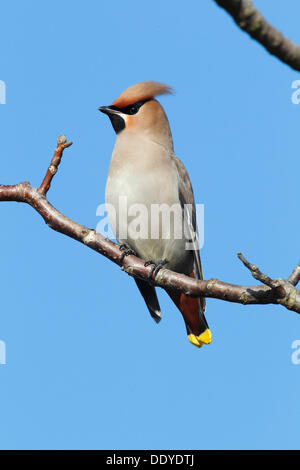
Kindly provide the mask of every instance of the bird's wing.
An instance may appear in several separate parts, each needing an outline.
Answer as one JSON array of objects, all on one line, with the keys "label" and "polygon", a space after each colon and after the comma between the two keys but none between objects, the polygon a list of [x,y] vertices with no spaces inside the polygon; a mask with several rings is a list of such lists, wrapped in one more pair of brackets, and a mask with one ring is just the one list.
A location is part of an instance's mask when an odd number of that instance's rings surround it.
[{"label": "bird's wing", "polygon": [[146,281],[136,278],[135,277],[135,281],[140,292],[143,297],[148,309],[151,316],[157,324],[161,319],[162,314],[161,316],[160,306],[158,301],[156,292],[155,287],[151,285]]},{"label": "bird's wing", "polygon": [[[189,228],[190,238],[192,239],[194,258],[194,271],[197,279],[203,280],[203,274],[201,261],[200,256],[198,240],[198,233],[196,217],[196,210],[192,185],[187,171],[185,167],[181,161],[176,155],[172,154],[171,157],[174,162],[176,166],[179,178],[179,196],[180,202],[184,209],[188,227]],[[201,298],[200,301],[203,312],[205,311],[205,298]]]}]

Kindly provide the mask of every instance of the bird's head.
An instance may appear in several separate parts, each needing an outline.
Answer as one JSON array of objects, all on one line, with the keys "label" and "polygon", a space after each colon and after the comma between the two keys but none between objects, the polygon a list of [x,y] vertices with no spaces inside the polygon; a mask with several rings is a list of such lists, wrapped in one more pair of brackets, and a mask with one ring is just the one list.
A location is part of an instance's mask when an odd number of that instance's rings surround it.
[{"label": "bird's head", "polygon": [[160,103],[155,98],[155,96],[168,93],[172,93],[172,89],[168,86],[158,82],[150,81],[146,81],[135,84],[123,91],[119,97],[109,106],[103,106],[98,109],[108,115],[111,121],[113,127],[117,135],[121,133],[135,133],[152,139],[167,146],[172,140],[171,134],[167,117]]}]

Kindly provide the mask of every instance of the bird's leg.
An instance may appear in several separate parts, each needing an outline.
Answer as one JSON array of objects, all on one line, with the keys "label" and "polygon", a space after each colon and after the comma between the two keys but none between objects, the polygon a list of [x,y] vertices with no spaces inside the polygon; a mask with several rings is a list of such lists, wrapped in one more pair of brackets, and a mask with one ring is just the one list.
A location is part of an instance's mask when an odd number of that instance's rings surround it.
[{"label": "bird's leg", "polygon": [[151,279],[154,273],[155,277],[161,269],[169,262],[167,259],[163,259],[161,260],[156,261],[150,260],[146,261],[144,265],[146,267],[150,265],[153,265],[148,275],[148,279]]},{"label": "bird's leg", "polygon": [[137,256],[136,252],[127,244],[125,243],[121,244],[119,246],[120,251],[122,251],[122,254],[120,258],[120,262],[123,262],[124,258],[129,255],[132,255]]}]

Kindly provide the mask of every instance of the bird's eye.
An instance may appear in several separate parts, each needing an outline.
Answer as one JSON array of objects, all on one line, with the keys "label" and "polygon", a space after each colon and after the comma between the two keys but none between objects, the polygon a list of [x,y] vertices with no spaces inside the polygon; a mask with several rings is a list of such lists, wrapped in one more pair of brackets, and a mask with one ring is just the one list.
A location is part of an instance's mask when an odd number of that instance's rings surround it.
[{"label": "bird's eye", "polygon": [[132,104],[125,107],[120,108],[116,108],[118,109],[123,113],[125,114],[132,115],[136,114],[144,103],[148,101],[149,101],[149,99],[145,99],[145,100],[138,101]]},{"label": "bird's eye", "polygon": [[137,113],[139,108],[138,107],[135,103],[134,105],[130,106],[129,110],[129,114],[135,114]]}]

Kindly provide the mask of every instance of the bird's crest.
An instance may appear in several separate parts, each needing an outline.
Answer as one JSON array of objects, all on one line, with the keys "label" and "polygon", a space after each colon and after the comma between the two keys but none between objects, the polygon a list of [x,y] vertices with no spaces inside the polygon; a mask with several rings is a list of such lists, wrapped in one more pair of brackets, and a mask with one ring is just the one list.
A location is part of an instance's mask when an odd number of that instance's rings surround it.
[{"label": "bird's crest", "polygon": [[138,101],[145,100],[153,98],[158,95],[173,93],[175,91],[167,85],[158,82],[152,81],[145,81],[133,85],[128,88],[120,94],[121,95],[111,104],[119,108],[125,107]]}]

